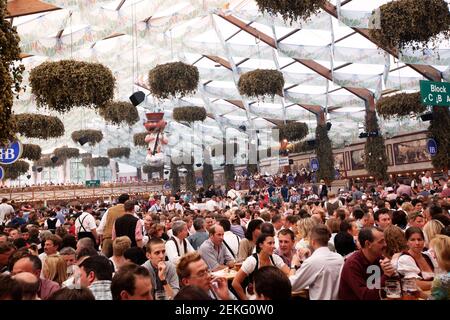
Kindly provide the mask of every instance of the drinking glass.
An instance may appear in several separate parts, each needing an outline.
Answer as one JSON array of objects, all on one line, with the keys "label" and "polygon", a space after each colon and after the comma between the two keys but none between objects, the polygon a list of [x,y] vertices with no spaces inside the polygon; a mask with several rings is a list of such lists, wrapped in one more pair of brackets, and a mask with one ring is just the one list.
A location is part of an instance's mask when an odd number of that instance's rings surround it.
[{"label": "drinking glass", "polygon": [[403,279],[402,282],[403,300],[418,300],[420,293],[417,287],[417,285],[415,279]]},{"label": "drinking glass", "polygon": [[155,300],[167,300],[165,291],[163,290],[159,290],[155,292]]},{"label": "drinking glass", "polygon": [[396,280],[386,280],[385,284],[386,298],[388,300],[400,300],[402,296],[401,292],[401,288],[400,281]]}]

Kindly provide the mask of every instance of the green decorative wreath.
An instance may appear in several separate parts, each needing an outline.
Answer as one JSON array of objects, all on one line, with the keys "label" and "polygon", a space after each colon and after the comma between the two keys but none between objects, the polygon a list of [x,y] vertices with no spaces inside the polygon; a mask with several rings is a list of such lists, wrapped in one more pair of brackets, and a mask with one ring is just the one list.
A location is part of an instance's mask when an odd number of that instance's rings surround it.
[{"label": "green decorative wreath", "polygon": [[103,139],[103,135],[101,131],[100,130],[86,129],[87,130],[82,130],[74,131],[71,136],[73,141],[76,143],[79,143],[81,138],[85,143],[89,143],[89,145],[93,146],[98,143]]},{"label": "green decorative wreath", "polygon": [[121,157],[129,158],[131,149],[127,147],[118,147],[116,148],[111,148],[107,150],[107,154],[109,158],[123,158]]},{"label": "green decorative wreath", "polygon": [[22,74],[24,70],[24,66],[16,62],[21,60],[20,54],[21,52],[19,44],[20,40],[16,29],[6,17],[7,13],[7,1],[0,0],[0,99],[1,103],[0,112],[0,146],[6,146],[15,139],[16,128],[14,119],[11,119],[13,103],[13,89],[18,94],[21,88]]},{"label": "green decorative wreath", "polygon": [[430,41],[435,48],[441,36],[446,39],[450,39],[450,14],[448,4],[443,0],[399,0],[389,2],[380,7],[381,21],[381,29],[370,29],[370,35],[383,47],[402,49],[410,45],[413,50],[426,49]]},{"label": "green decorative wreath", "polygon": [[188,107],[177,107],[173,109],[173,119],[178,122],[189,122],[189,123],[197,121],[204,121],[206,118],[207,114],[205,108],[201,107],[190,106]]},{"label": "green decorative wreath", "polygon": [[125,124],[131,126],[139,121],[139,114],[137,108],[132,104],[128,102],[110,102],[106,106],[99,109],[99,113],[106,121],[116,125],[120,125]]},{"label": "green decorative wreath", "polygon": [[74,158],[78,158],[80,156],[79,149],[75,148],[63,147],[59,148],[54,149],[53,154],[60,159],[63,160]]},{"label": "green decorative wreath", "polygon": [[9,165],[4,166],[4,178],[7,179],[15,180],[16,179],[22,175],[28,172],[29,168],[29,163],[23,160],[19,160]]},{"label": "green decorative wreath", "polygon": [[286,139],[289,141],[295,141],[300,140],[307,136],[307,135],[309,131],[308,127],[306,123],[298,122],[287,122],[286,124],[278,126],[279,127],[275,128],[279,130],[279,137],[280,141]]},{"label": "green decorative wreath", "polygon": [[256,0],[256,2],[262,12],[264,13],[266,12],[273,15],[280,14],[286,22],[290,22],[291,25],[294,21],[303,20],[308,20],[311,15],[317,14],[321,7],[321,6],[325,4],[325,0]]},{"label": "green decorative wreath", "polygon": [[283,74],[279,71],[275,70],[257,69],[256,70],[245,73],[240,76],[238,83],[238,87],[240,94],[249,97],[255,97],[262,98],[266,96],[274,97],[276,95],[283,96],[284,81]]},{"label": "green decorative wreath", "polygon": [[24,136],[28,138],[33,138],[44,139],[55,138],[63,136],[65,132],[64,124],[58,117],[39,114],[27,113],[21,114],[12,115],[17,125],[17,132]]},{"label": "green decorative wreath", "polygon": [[422,105],[420,97],[420,93],[401,93],[392,96],[384,97],[377,101],[376,107],[378,114],[384,118],[389,119],[395,117],[403,117],[408,116],[412,113],[413,114],[418,114],[422,113],[426,111],[426,107]]},{"label": "green decorative wreath", "polygon": [[88,157],[82,159],[82,164],[86,167],[106,167],[110,165],[110,159],[107,157],[98,157],[88,158]]},{"label": "green decorative wreath", "polygon": [[143,133],[138,133],[134,134],[133,139],[135,147],[136,146],[139,146],[146,147],[149,145],[145,142],[145,138],[148,133],[146,132],[141,132]]},{"label": "green decorative wreath", "polygon": [[199,73],[197,67],[180,62],[173,62],[160,65],[158,65],[149,72],[149,83],[152,95],[160,99],[178,97],[182,97],[188,94],[194,93],[196,91],[199,80]]},{"label": "green decorative wreath", "polygon": [[74,107],[91,107],[98,108],[103,107],[112,100],[114,95],[115,79],[110,69],[101,64],[70,60],[62,60],[54,62],[45,62],[31,70],[30,75],[30,84],[32,88],[32,92],[36,99],[37,107],[45,107],[63,113],[70,111]]},{"label": "green decorative wreath", "polygon": [[40,159],[42,154],[41,155],[42,151],[40,146],[35,144],[23,144],[22,147],[23,147],[23,151],[21,157],[21,158],[25,158],[30,160],[32,161],[36,161]]}]

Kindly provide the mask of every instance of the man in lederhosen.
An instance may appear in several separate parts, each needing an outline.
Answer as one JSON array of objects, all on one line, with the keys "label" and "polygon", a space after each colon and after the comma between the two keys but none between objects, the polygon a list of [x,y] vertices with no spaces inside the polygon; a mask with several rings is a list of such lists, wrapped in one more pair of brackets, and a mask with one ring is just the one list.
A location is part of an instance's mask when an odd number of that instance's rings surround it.
[{"label": "man in lederhosen", "polygon": [[77,234],[78,240],[86,237],[91,238],[94,242],[96,250],[97,248],[97,241],[98,237],[96,229],[97,228],[96,224],[95,219],[92,214],[93,208],[91,204],[86,204],[84,207],[84,212],[76,219],[75,224],[75,229]]}]

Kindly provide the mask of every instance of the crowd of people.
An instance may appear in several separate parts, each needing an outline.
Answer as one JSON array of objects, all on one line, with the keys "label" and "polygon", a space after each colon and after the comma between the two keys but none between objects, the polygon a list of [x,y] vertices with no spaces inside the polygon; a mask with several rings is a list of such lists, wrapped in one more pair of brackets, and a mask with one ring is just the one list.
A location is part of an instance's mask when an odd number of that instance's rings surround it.
[{"label": "crowd of people", "polygon": [[395,183],[360,186],[355,184],[348,190],[332,191],[323,180],[316,184],[288,176],[266,177],[264,185],[255,184],[248,190],[210,186],[195,193],[179,191],[172,194],[169,190],[138,197],[122,194],[111,203],[64,203],[46,208],[37,208],[24,204],[10,204],[5,197],[0,205],[0,299],[85,300],[127,300],[145,299],[168,300],[210,300],[292,299],[300,292],[307,292],[310,300],[373,300],[386,298],[387,284],[397,281],[405,292],[399,295],[419,297],[423,299],[448,300],[450,296],[450,184],[447,178],[434,179],[427,173],[419,180],[401,179]]}]

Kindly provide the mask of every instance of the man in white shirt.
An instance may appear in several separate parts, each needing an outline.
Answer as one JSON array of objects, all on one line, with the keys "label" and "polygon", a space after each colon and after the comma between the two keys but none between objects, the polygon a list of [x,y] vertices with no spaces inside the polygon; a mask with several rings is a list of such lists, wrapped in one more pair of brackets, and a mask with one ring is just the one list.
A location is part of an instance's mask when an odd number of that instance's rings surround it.
[{"label": "man in white shirt", "polygon": [[189,234],[188,229],[186,222],[180,220],[176,220],[172,225],[172,229],[173,235],[166,243],[166,254],[170,262],[171,262],[175,265],[177,264],[181,256],[189,252],[195,251],[190,243],[186,239]]},{"label": "man in white shirt", "polygon": [[87,237],[92,239],[96,245],[98,236],[97,231],[96,232],[97,227],[95,219],[92,214],[93,208],[91,204],[84,205],[84,211],[75,221],[75,231],[77,235],[78,240]]},{"label": "man in white shirt", "polygon": [[328,242],[330,238],[330,233],[325,225],[317,225],[311,230],[310,243],[313,250],[312,255],[299,266],[300,259],[297,253],[294,257],[292,263],[297,270],[295,274],[289,277],[292,285],[292,291],[299,291],[309,286],[309,292],[310,300],[336,300],[338,297],[340,274],[345,259],[337,253],[331,252],[328,247]]},{"label": "man in white shirt", "polygon": [[3,198],[0,205],[0,225],[3,225],[6,221],[6,216],[9,215],[10,215],[11,218],[15,211],[13,207],[9,204],[7,203],[8,199],[7,198]]},{"label": "man in white shirt", "polygon": [[223,227],[224,231],[224,238],[223,242],[228,251],[233,257],[236,261],[239,253],[239,248],[240,240],[239,236],[230,231],[231,227],[231,224],[229,220],[225,218],[221,218],[216,222]]},{"label": "man in white shirt", "polygon": [[206,210],[212,212],[219,209],[219,205],[216,200],[216,196],[213,196],[211,199],[206,202]]},{"label": "man in white shirt", "polygon": [[57,235],[52,234],[48,236],[47,235],[44,245],[44,252],[38,255],[40,259],[43,264],[44,262],[47,257],[48,256],[56,254],[60,254],[58,252],[62,243],[62,239]]},{"label": "man in white shirt", "polygon": [[170,202],[166,204],[165,209],[167,211],[173,211],[177,210],[177,207],[175,201],[175,197],[170,197],[169,201]]}]

